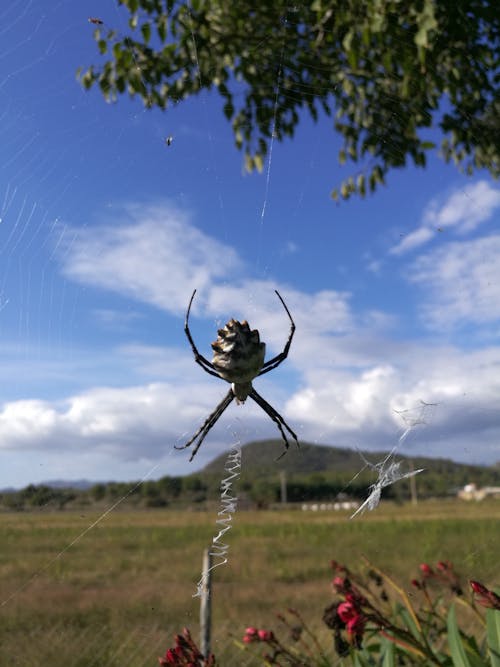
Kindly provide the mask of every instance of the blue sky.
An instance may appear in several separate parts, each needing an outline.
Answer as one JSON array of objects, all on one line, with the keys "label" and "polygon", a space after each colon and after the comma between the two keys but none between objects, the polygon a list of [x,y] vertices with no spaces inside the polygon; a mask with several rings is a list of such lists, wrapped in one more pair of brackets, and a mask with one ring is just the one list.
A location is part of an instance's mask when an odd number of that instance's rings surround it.
[{"label": "blue sky", "polygon": [[[337,165],[338,141],[327,118],[315,124],[304,118],[293,141],[275,145],[263,174],[246,175],[218,97],[205,93],[163,112],[144,110],[139,100],[106,104],[98,91],[83,92],[75,77],[76,68],[98,62],[88,16],[98,16],[123,31],[127,16],[110,0],[84,4],[63,0],[13,2],[0,16],[0,370],[0,488],[57,478],[132,479],[193,472],[234,443],[279,436],[272,421],[254,405],[231,406],[208,436],[191,465],[188,452],[172,449],[190,437],[228,389],[226,384],[206,374],[194,363],[182,326],[192,289],[197,288],[190,327],[201,352],[209,357],[216,330],[230,318],[248,319],[268,345],[268,356],[278,353],[286,341],[290,324],[273,291],[280,290],[298,326],[289,358],[279,369],[256,381],[256,388],[285,418],[303,441],[373,450],[391,449],[410,425],[400,452],[486,463],[500,460],[499,375],[500,268],[500,187],[482,172],[469,179],[434,157],[425,171],[410,168],[390,174],[387,186],[369,198],[336,205],[329,193],[350,171]],[[281,450],[269,452],[270,464]]]}]

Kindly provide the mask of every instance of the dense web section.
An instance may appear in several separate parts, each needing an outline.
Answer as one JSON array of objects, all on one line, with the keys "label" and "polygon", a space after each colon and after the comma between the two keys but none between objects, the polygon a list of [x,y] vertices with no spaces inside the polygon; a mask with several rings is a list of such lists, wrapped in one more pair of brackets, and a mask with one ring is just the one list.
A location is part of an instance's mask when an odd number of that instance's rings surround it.
[{"label": "dense web section", "polygon": [[[0,361],[3,372],[0,407],[0,489],[18,488],[51,480],[139,480],[76,528],[70,541],[47,552],[40,564],[11,587],[4,569],[0,608],[5,611],[65,560],[76,556],[84,540],[155,477],[190,473],[172,447],[194,431],[216,403],[217,390],[196,366],[182,332],[182,320],[192,288],[200,288],[200,304],[194,311],[197,340],[205,350],[229,317],[247,318],[268,345],[267,360],[282,349],[289,325],[272,301],[278,285],[298,325],[289,360],[262,381],[263,391],[305,442],[359,449],[360,469],[342,491],[347,494],[359,475],[369,469],[375,478],[351,519],[377,508],[387,486],[427,474],[424,468],[410,469],[408,460],[424,454],[475,461],[466,441],[484,442],[477,462],[492,464],[498,453],[498,382],[488,370],[500,364],[499,344],[487,327],[499,328],[491,312],[500,282],[490,258],[500,243],[491,230],[474,236],[461,250],[464,235],[495,215],[499,193],[483,178],[474,189],[461,179],[447,200],[434,200],[435,187],[425,179],[419,201],[423,215],[376,234],[357,219],[343,222],[348,210],[327,200],[337,167],[324,146],[330,125],[315,129],[304,116],[305,134],[297,133],[298,158],[293,158],[294,142],[279,144],[273,126],[262,174],[236,178],[241,161],[214,96],[205,92],[162,113],[143,109],[137,100],[120,99],[116,105],[106,105],[96,91],[84,92],[75,81],[76,68],[96,58],[91,33],[98,23],[126,33],[126,14],[110,0],[99,4],[99,16],[88,17],[69,0],[10,4],[0,15],[0,91],[3,100],[0,112]],[[275,438],[274,425],[248,403],[227,412],[199,451],[203,464],[225,448],[230,450],[221,474],[215,534],[211,537],[212,575],[231,565],[228,532],[235,523],[239,494],[236,485],[244,471],[241,441]],[[369,263],[374,277],[393,258],[408,266],[413,280],[406,294],[389,278],[379,288],[397,294],[385,311],[368,300],[354,313],[355,291],[373,293],[356,275]],[[402,303],[410,330],[415,323],[405,306],[423,284],[428,298],[421,306],[421,318],[435,327],[422,343],[409,334],[404,343],[387,333]],[[280,98],[303,91],[283,89],[285,48],[275,61],[274,122]],[[475,260],[475,272],[453,273],[453,261]],[[407,211],[399,199],[397,206],[376,212],[377,219]],[[118,653],[105,664],[140,664]],[[284,42],[294,6],[280,18]],[[384,240],[390,248],[382,260],[374,255]],[[196,596],[206,587],[206,571],[198,582]],[[483,302],[476,298],[474,277],[483,290]],[[363,202],[363,217],[370,217],[371,200]],[[449,328],[440,319],[443,310],[451,314]],[[439,263],[452,273],[437,275],[435,267]],[[423,250],[417,259],[404,254],[412,249]],[[269,466],[279,452],[269,445]],[[424,253],[430,241],[444,245]],[[441,174],[446,197],[452,187]],[[195,59],[199,36],[192,31]],[[195,556],[190,585],[200,558]],[[499,576],[493,563],[487,575]],[[362,248],[352,251],[365,233]]]}]

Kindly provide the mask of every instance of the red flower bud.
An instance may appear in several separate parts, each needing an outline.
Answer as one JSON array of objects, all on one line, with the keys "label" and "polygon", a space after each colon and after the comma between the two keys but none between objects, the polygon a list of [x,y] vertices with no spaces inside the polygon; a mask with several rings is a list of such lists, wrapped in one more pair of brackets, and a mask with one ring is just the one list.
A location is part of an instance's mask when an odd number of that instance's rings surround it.
[{"label": "red flower bud", "polygon": [[341,593],[345,591],[346,583],[346,579],[340,576],[336,576],[333,580],[332,584],[337,593]]},{"label": "red flower bud", "polygon": [[500,596],[495,593],[479,582],[475,581],[470,581],[470,584],[473,590],[476,595],[476,601],[481,605],[487,608],[495,609],[500,611]]},{"label": "red flower bud", "polygon": [[422,563],[419,567],[424,576],[431,576],[434,574],[432,568],[426,563]]},{"label": "red flower bud", "polygon": [[450,570],[454,569],[453,568],[452,564],[448,561],[439,561],[437,564],[437,569],[443,572]]},{"label": "red flower bud", "polygon": [[489,591],[484,585],[479,582],[471,580],[470,583],[471,587],[475,593],[479,594],[480,595],[487,595]]}]

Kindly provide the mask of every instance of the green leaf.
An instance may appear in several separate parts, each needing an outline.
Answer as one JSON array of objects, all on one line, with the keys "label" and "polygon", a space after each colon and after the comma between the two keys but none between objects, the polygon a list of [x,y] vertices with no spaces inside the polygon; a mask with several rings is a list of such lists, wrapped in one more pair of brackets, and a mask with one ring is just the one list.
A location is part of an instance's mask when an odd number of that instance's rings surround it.
[{"label": "green leaf", "polygon": [[487,643],[491,661],[491,667],[500,667],[500,611],[493,609],[488,609],[486,613]]},{"label": "green leaf", "polygon": [[234,105],[229,101],[224,104],[223,110],[226,117],[226,118],[231,119],[234,113]]},{"label": "green leaf", "polygon": [[394,643],[387,639],[388,638],[383,638],[381,643],[383,650],[383,659],[381,667],[395,667],[395,648]]},{"label": "green leaf", "polygon": [[167,33],[167,17],[163,15],[158,18],[157,27],[158,36],[163,43],[166,39]]},{"label": "green leaf", "polygon": [[356,180],[356,187],[359,194],[363,197],[365,196],[366,192],[366,182],[365,175],[363,174],[359,174]]},{"label": "green leaf", "polygon": [[468,659],[462,642],[459,629],[457,623],[455,610],[455,606],[453,604],[449,610],[447,622],[448,636],[448,641],[452,660],[454,667],[471,667],[471,664]]},{"label": "green leaf", "polygon": [[257,153],[254,157],[254,166],[260,174],[263,170],[264,163],[263,156]]},{"label": "green leaf", "polygon": [[149,22],[147,22],[141,25],[141,31],[145,44],[149,43],[151,35],[151,26]]}]

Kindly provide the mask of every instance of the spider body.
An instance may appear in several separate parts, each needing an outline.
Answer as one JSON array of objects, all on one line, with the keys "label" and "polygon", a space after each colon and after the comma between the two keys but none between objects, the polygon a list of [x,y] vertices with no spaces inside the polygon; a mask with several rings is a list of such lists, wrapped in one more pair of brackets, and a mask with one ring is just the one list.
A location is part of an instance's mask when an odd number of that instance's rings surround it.
[{"label": "spider body", "polygon": [[197,363],[209,374],[231,383],[229,391],[212,413],[188,442],[177,449],[183,449],[195,444],[190,458],[190,462],[197,452],[209,430],[213,427],[224,411],[234,399],[241,404],[250,396],[276,424],[285,443],[285,453],[290,445],[285,430],[291,435],[299,447],[298,438],[278,412],[257,393],[252,384],[253,379],[274,369],[287,358],[295,329],[295,324],[287,307],[280,294],[276,292],[290,320],[291,327],[288,339],[282,352],[266,362],[265,357],[266,346],[260,339],[259,330],[251,330],[247,321],[229,320],[223,328],[218,330],[218,339],[211,344],[213,351],[212,363],[198,352],[189,328],[189,314],[196,291],[194,290],[188,306],[185,322],[185,332]]},{"label": "spider body", "polygon": [[218,338],[211,345],[214,352],[212,361],[212,365],[222,379],[232,383],[232,389],[237,403],[244,403],[252,388],[251,382],[260,372],[264,364],[266,344],[261,342],[258,330],[251,330],[246,320],[242,322],[232,319],[223,328],[218,330]]}]

